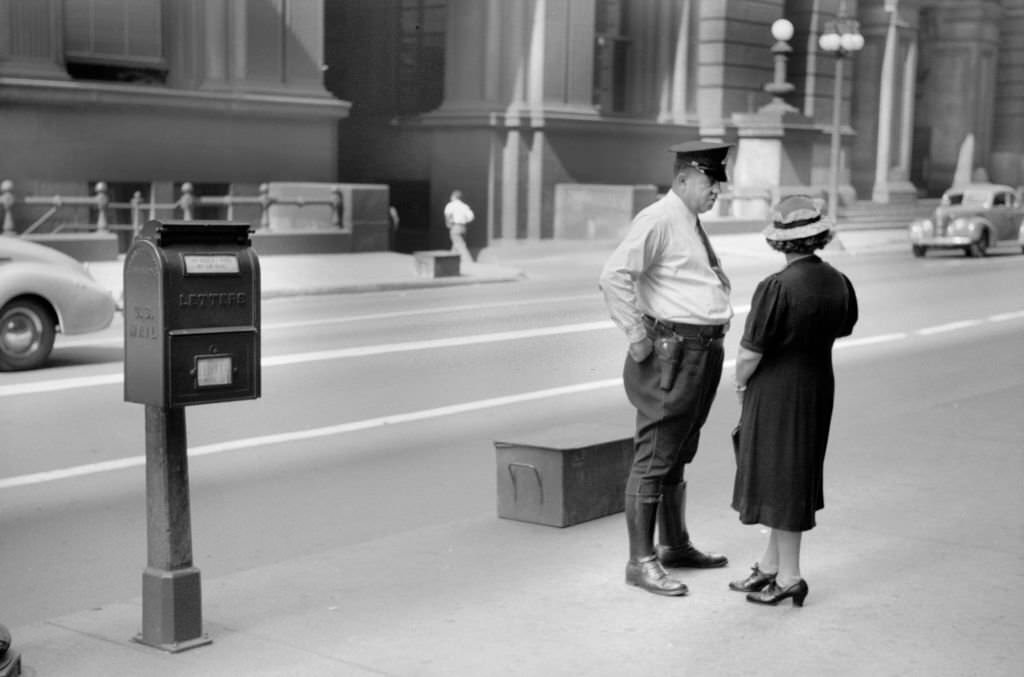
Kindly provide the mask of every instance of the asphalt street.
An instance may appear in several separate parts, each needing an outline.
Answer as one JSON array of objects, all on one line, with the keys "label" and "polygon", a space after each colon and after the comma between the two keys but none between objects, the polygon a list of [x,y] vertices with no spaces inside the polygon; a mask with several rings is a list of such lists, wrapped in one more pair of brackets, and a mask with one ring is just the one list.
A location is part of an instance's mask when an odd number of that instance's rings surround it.
[{"label": "asphalt street", "polygon": [[[493,442],[569,420],[630,423],[618,379],[623,345],[594,291],[595,271],[605,252],[595,251],[530,251],[497,263],[522,266],[526,278],[502,284],[279,298],[264,304],[264,396],[257,401],[189,409],[194,539],[212,645],[172,657],[129,642],[138,627],[139,577],[146,557],[141,408],[120,401],[118,331],[60,347],[55,368],[25,375],[0,375],[0,427],[6,432],[0,492],[4,566],[2,621],[11,626],[28,665],[39,674],[160,674],[466,675],[471,674],[747,674],[1014,675],[1022,660],[1024,550],[1020,406],[1024,357],[1016,348],[1024,324],[1022,256],[1002,255],[979,261],[944,255],[917,261],[897,249],[828,252],[857,285],[864,313],[855,335],[836,347],[839,396],[826,474],[826,509],[805,540],[805,574],[812,588],[805,608],[754,609],[724,587],[728,579],[742,577],[764,543],[757,528],[740,526],[728,506],[732,465],[726,434],[738,413],[725,377],[700,453],[691,468],[691,519],[698,544],[731,555],[728,570],[686,574],[692,593],[684,601],[655,598],[620,583],[626,543],[620,514],[562,530],[496,518]],[[719,249],[734,279],[739,316],[757,281],[780,261],[753,246]],[[734,357],[738,331],[732,331],[726,357]]]}]

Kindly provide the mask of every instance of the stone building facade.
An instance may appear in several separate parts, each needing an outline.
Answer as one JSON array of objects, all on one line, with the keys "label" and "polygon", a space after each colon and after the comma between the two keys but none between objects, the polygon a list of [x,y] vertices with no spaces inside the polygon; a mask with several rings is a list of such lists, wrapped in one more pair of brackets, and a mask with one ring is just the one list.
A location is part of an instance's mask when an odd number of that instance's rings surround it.
[{"label": "stone building facade", "polygon": [[[451,189],[461,188],[479,216],[469,244],[480,248],[492,240],[555,237],[558,185],[664,186],[671,179],[666,146],[690,139],[718,139],[735,143],[731,210],[742,210],[744,198],[798,191],[823,194],[830,180],[833,89],[838,62],[816,46],[827,23],[842,15],[858,20],[865,48],[844,60],[840,101],[839,191],[844,201],[902,202],[935,195],[949,185],[968,138],[973,146],[972,165],[997,182],[1024,183],[1024,0],[0,0],[0,177],[44,193],[99,179],[123,188],[145,183],[167,200],[184,180],[203,186],[253,192],[264,181],[363,182],[387,184],[401,220],[399,246],[406,249],[445,246],[441,211]],[[784,16],[795,28],[781,76],[791,90],[775,100],[764,88],[774,77],[771,24]]]},{"label": "stone building facade", "polygon": [[[1024,185],[1024,4],[1024,0],[354,0],[327,6],[327,87],[354,106],[342,126],[339,174],[346,180],[388,181],[406,227],[422,230],[430,245],[444,244],[440,211],[451,188],[461,188],[487,223],[470,235],[477,247],[497,238],[553,237],[558,183],[665,185],[671,177],[665,147],[687,139],[720,139],[737,144],[734,190],[738,196],[797,191],[824,194],[829,182],[835,60],[817,47],[826,23],[842,15],[857,19],[865,43],[863,50],[845,59],[841,92],[840,196],[844,201],[900,202],[937,194],[949,185],[968,134],[974,139],[973,163],[995,181]],[[785,111],[774,111],[764,86],[773,80],[772,23],[783,16],[795,25],[784,73],[793,91],[784,97]]]},{"label": "stone building facade", "polygon": [[[323,84],[323,0],[0,0],[0,179],[11,181],[19,199],[27,195],[87,195],[99,180],[109,185],[111,201],[126,202],[137,189],[147,202],[169,203],[180,197],[183,182],[192,182],[198,194],[257,195],[259,183],[271,181],[333,181],[336,175],[338,123],[348,115],[350,104],[329,94]],[[19,228],[35,216],[23,202],[16,206]],[[223,209],[200,209],[197,218],[223,218]]]}]

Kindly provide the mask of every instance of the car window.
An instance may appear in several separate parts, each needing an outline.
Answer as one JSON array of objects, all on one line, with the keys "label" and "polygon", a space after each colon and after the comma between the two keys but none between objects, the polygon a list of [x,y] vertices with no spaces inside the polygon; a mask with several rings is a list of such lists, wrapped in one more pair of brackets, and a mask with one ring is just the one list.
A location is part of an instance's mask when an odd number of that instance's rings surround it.
[{"label": "car window", "polygon": [[1005,206],[1008,202],[1007,195],[1004,193],[997,193],[994,197],[993,202],[993,206]]},{"label": "car window", "polygon": [[965,206],[985,206],[991,193],[981,190],[976,191],[967,191],[963,193],[961,202],[954,204],[961,204]]},{"label": "car window", "polygon": [[943,198],[943,202],[948,205],[958,205],[962,203],[964,197],[962,193],[947,193]]}]

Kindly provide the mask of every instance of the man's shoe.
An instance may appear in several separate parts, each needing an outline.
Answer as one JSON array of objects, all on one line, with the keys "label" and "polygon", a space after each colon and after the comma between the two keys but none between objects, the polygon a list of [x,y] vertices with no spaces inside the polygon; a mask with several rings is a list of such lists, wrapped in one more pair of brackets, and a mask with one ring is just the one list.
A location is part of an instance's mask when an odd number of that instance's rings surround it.
[{"label": "man's shoe", "polygon": [[670,596],[682,596],[688,594],[688,587],[680,581],[670,578],[662,567],[655,555],[650,556],[639,560],[630,560],[626,567],[626,582],[655,594]]},{"label": "man's shoe", "polygon": [[704,553],[696,549],[689,540],[684,546],[667,546],[659,545],[656,549],[657,557],[663,566],[673,568],[719,568],[727,565],[728,561],[726,556],[715,553]]}]

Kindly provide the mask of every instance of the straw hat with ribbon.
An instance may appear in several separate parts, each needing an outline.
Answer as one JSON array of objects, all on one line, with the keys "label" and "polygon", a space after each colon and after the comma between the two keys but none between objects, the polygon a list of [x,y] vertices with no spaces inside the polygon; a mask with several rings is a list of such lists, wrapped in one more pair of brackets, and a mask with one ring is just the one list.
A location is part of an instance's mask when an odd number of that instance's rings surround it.
[{"label": "straw hat with ribbon", "polygon": [[798,195],[787,197],[780,201],[772,211],[772,224],[763,230],[764,237],[771,242],[787,242],[815,237],[824,233],[834,233],[835,225],[833,221],[823,214],[815,201],[807,196]]}]

